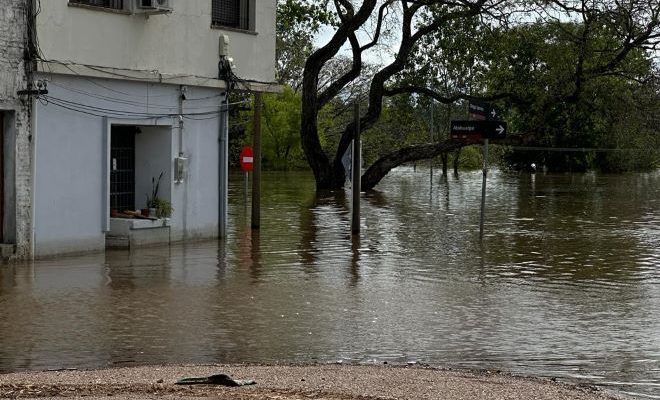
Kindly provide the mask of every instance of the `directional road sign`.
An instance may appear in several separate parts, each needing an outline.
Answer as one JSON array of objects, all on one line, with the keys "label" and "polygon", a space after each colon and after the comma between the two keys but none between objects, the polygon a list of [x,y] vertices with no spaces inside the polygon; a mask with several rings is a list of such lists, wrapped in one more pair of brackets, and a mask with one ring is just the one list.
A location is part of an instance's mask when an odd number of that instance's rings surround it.
[{"label": "directional road sign", "polygon": [[506,137],[507,126],[506,122],[500,121],[473,121],[469,120],[465,121],[459,120],[451,121],[451,137],[454,139],[459,139],[476,140],[484,138],[485,139],[500,139]]},{"label": "directional road sign", "polygon": [[500,113],[495,106],[489,103],[475,100],[470,100],[469,105],[469,115],[471,119],[478,120],[487,120],[491,121],[500,119]]}]

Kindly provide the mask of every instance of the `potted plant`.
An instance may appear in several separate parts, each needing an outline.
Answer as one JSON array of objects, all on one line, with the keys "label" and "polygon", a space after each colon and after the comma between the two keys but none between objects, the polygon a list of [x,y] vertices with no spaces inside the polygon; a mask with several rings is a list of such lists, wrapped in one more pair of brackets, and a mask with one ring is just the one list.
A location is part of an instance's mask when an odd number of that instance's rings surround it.
[{"label": "potted plant", "polygon": [[169,218],[173,212],[173,208],[170,202],[167,200],[159,198],[154,199],[155,211],[155,216],[158,218]]},{"label": "potted plant", "polygon": [[171,204],[168,200],[162,199],[158,197],[159,186],[164,172],[161,172],[157,179],[154,177],[152,177],[152,189],[151,196],[147,193],[147,200],[146,204],[148,208],[148,213],[149,217],[162,218],[169,218],[174,210]]}]

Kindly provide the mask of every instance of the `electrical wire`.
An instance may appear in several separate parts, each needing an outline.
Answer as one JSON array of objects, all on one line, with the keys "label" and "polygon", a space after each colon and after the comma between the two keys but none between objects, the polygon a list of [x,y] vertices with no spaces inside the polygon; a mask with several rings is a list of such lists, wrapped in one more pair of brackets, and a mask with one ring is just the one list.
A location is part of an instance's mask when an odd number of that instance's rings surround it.
[{"label": "electrical wire", "polygon": [[[139,101],[129,100],[116,98],[114,97],[91,93],[86,91],[51,81],[47,83],[68,91],[105,101],[115,103],[136,106],[142,106],[146,103]],[[177,109],[178,105],[166,105],[149,103],[149,107],[169,109]],[[184,101],[198,101],[216,98],[221,96],[221,94],[214,95],[201,98],[188,98]],[[216,105],[188,107],[186,109],[202,109],[216,107]],[[174,96],[171,93],[170,96]]]},{"label": "electrical wire", "polygon": [[219,107],[218,110],[203,112],[199,112],[180,114],[178,112],[164,113],[138,112],[140,111],[123,110],[111,109],[83,104],[63,99],[48,95],[39,96],[49,103],[52,103],[60,105],[64,105],[73,109],[95,113],[100,113],[100,115],[116,115],[123,116],[127,115],[134,116],[157,117],[167,117],[188,116],[204,116],[213,115],[222,111]]},{"label": "electrical wire", "polygon": [[[215,119],[228,108],[225,105],[219,106],[216,110],[203,112],[190,112],[181,114],[177,112],[167,113],[155,113],[126,110],[119,110],[93,106],[59,98],[51,95],[43,95],[38,98],[43,105],[53,104],[60,107],[85,114],[103,117],[107,116],[133,118],[168,118],[181,117],[193,120],[200,120]],[[230,103],[229,106],[243,104],[247,101],[240,101],[238,102]]]}]

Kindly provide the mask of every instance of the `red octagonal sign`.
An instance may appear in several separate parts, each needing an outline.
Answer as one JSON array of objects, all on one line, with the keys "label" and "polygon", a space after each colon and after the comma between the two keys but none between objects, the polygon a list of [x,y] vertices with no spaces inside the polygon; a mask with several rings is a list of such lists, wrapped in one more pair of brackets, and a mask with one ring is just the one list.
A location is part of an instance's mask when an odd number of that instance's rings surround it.
[{"label": "red octagonal sign", "polygon": [[245,146],[242,150],[240,154],[240,165],[242,169],[242,170],[247,172],[252,171],[254,159],[253,152],[252,148],[249,146]]}]

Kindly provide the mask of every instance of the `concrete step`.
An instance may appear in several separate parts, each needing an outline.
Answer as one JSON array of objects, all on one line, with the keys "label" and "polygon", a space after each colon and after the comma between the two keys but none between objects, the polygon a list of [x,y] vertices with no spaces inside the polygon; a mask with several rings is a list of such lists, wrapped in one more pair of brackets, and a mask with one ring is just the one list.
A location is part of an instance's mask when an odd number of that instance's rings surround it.
[{"label": "concrete step", "polygon": [[13,244],[0,244],[0,258],[5,259],[9,258],[15,254],[16,246]]}]

